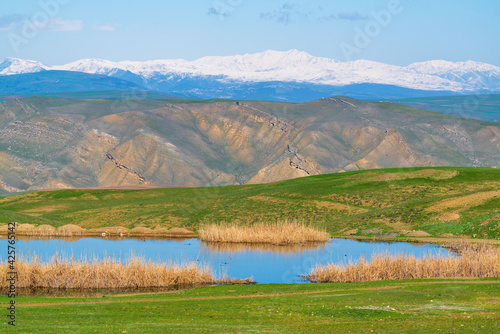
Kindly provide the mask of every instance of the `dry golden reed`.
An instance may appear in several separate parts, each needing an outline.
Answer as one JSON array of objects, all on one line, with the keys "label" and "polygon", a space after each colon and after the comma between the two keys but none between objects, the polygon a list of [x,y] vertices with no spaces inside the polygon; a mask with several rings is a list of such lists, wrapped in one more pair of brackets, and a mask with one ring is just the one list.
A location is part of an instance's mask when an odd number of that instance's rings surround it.
[{"label": "dry golden reed", "polygon": [[441,247],[451,250],[459,254],[470,252],[476,253],[492,251],[497,250],[493,246],[482,243],[477,244],[473,244],[462,240],[446,244]]},{"label": "dry golden reed", "polygon": [[234,224],[208,224],[202,225],[199,229],[199,236],[201,240],[209,242],[238,243],[263,243],[283,245],[286,244],[295,244],[313,242],[324,242],[329,240],[330,236],[327,232],[310,227],[302,223],[283,221],[270,224],[260,223],[249,226],[242,226]]},{"label": "dry golden reed", "polygon": [[[108,258],[103,260],[94,259],[88,260],[61,259],[56,254],[49,263],[43,263],[36,256],[30,259],[22,258],[17,259],[15,268],[17,275],[16,286],[21,289],[29,289],[33,290],[42,289],[67,290],[97,290],[159,288],[190,287],[223,283],[229,284],[242,282],[226,278],[216,279],[208,267],[201,267],[195,264],[178,265],[172,264],[159,264],[133,255],[129,260],[123,263],[115,259]],[[7,276],[9,271],[8,264],[1,264],[0,269],[0,286],[3,291],[7,288]]]},{"label": "dry golden reed", "polygon": [[461,245],[460,256],[435,257],[428,255],[418,259],[413,256],[403,255],[394,256],[381,254],[376,254],[372,256],[368,264],[363,257],[356,263],[350,263],[344,267],[333,264],[323,266],[319,265],[304,277],[313,282],[356,282],[384,280],[427,278],[460,278],[483,277],[500,277],[500,250],[490,246],[469,246]]},{"label": "dry golden reed", "polygon": [[[104,227],[88,230],[76,225],[70,224],[64,225],[58,228],[48,225],[41,225],[37,226],[30,224],[20,224],[16,223],[16,235],[46,238],[55,237],[71,238],[92,237],[151,237],[191,238],[196,237],[196,233],[183,228],[174,228],[170,229],[159,227],[152,229],[144,227],[137,227],[130,230],[121,226]],[[8,225],[0,225],[0,236],[8,235]]]}]

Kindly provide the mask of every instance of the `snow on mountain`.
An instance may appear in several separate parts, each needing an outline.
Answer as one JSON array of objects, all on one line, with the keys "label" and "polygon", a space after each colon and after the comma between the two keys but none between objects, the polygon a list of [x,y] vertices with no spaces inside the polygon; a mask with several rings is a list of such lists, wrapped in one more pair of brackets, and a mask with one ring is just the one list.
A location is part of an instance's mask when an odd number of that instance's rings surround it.
[{"label": "snow on mountain", "polygon": [[[312,56],[305,52],[294,50],[283,52],[269,50],[260,53],[221,57],[217,56],[204,57],[193,61],[179,60],[157,60],[141,62],[131,61],[114,62],[96,59],[84,59],[64,65],[51,67],[51,69],[73,71],[114,76],[119,71],[128,71],[147,80],[165,81],[175,76],[189,76],[198,77],[215,76],[225,81],[264,82],[274,81],[308,83],[338,86],[366,83],[391,85],[420,90],[451,91],[464,93],[486,89],[500,91],[500,68],[488,64],[470,61],[457,63],[437,60],[413,64],[403,67],[364,60],[341,62],[332,59]],[[26,61],[24,66],[18,66],[23,70],[35,71],[37,63],[40,69],[49,69],[39,63]],[[14,74],[16,67],[9,66],[10,72],[1,74]],[[30,68],[27,64],[34,64]]]},{"label": "snow on mountain", "polygon": [[0,64],[0,75],[11,75],[29,73],[34,73],[49,69],[49,68],[42,63],[30,60],[23,60],[15,58],[7,58],[2,62]]},{"label": "snow on mountain", "polygon": [[489,89],[498,91],[500,88],[500,68],[496,67],[492,65],[473,61],[461,62],[452,62],[441,60],[435,60],[431,61],[410,64],[406,69],[411,73],[423,73],[431,75],[455,82],[459,83],[471,90]]}]

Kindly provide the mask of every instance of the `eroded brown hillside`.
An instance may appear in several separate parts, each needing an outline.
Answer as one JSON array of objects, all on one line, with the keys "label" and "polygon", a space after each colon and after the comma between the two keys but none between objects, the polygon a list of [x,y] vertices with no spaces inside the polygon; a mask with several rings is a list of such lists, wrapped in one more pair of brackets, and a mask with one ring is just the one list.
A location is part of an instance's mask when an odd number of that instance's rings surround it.
[{"label": "eroded brown hillside", "polygon": [[415,109],[386,108],[382,105],[340,97],[299,104],[268,102],[195,102],[173,103],[169,101],[148,100],[128,102],[29,98],[0,102],[0,190],[11,192],[39,189],[135,185],[171,185],[194,186],[260,183],[317,174],[371,168],[424,166],[471,166],[500,167],[500,125],[456,118],[441,114]]}]

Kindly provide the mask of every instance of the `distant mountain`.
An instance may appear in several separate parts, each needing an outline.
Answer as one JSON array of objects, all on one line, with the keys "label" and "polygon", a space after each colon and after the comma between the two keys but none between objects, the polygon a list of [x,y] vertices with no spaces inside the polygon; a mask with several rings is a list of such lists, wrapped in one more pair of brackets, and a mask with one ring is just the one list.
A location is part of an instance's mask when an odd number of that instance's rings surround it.
[{"label": "distant mountain", "polygon": [[0,75],[14,75],[19,74],[40,72],[49,69],[49,67],[39,62],[28,60],[24,60],[13,58],[6,58],[0,65]]},{"label": "distant mountain", "polygon": [[286,52],[268,51],[261,53],[222,57],[205,57],[194,61],[178,60],[158,60],[141,62],[127,61],[117,62],[95,59],[84,59],[64,65],[49,67],[37,62],[17,60],[10,58],[0,64],[0,75],[4,75],[51,70],[60,70],[102,75],[118,78],[155,91],[171,93],[181,93],[203,98],[267,99],[297,102],[313,100],[317,98],[341,94],[352,97],[373,99],[382,98],[402,98],[447,95],[458,95],[478,93],[500,93],[500,68],[488,64],[471,61],[457,63],[438,60],[412,64],[405,67],[389,65],[365,60],[342,62],[333,59],[317,57],[295,50]]},{"label": "distant mountain", "polygon": [[0,193],[45,189],[150,184],[156,185],[203,186],[270,182],[310,175],[354,170],[392,167],[449,166],[500,167],[500,124],[483,122],[390,103],[361,101],[343,97],[332,97],[305,103],[222,101],[178,101],[149,99],[129,101],[123,100],[88,100],[30,97],[0,102]]},{"label": "distant mountain", "polygon": [[17,95],[32,94],[40,94],[56,92],[72,92],[105,91],[140,91],[146,89],[133,83],[116,78],[107,76],[68,71],[44,70],[40,72],[30,73],[0,77],[0,95],[4,95],[13,94]]}]

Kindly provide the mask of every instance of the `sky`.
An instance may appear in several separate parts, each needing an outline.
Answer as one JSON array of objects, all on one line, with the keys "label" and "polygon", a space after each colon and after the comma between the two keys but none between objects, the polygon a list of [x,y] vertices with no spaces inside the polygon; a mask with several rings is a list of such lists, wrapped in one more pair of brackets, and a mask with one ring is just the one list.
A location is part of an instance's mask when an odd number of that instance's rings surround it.
[{"label": "sky", "polygon": [[294,49],[306,52],[314,56],[331,58],[341,61],[364,59],[402,66],[415,62],[439,59],[454,61],[474,60],[500,66],[500,1],[495,0],[284,0],[34,0],[3,1],[0,16],[0,60],[7,57],[36,60],[49,65],[59,65],[85,58],[97,58],[115,61],[128,60],[180,59],[192,60],[205,56],[225,56],[274,50],[283,51]]}]

